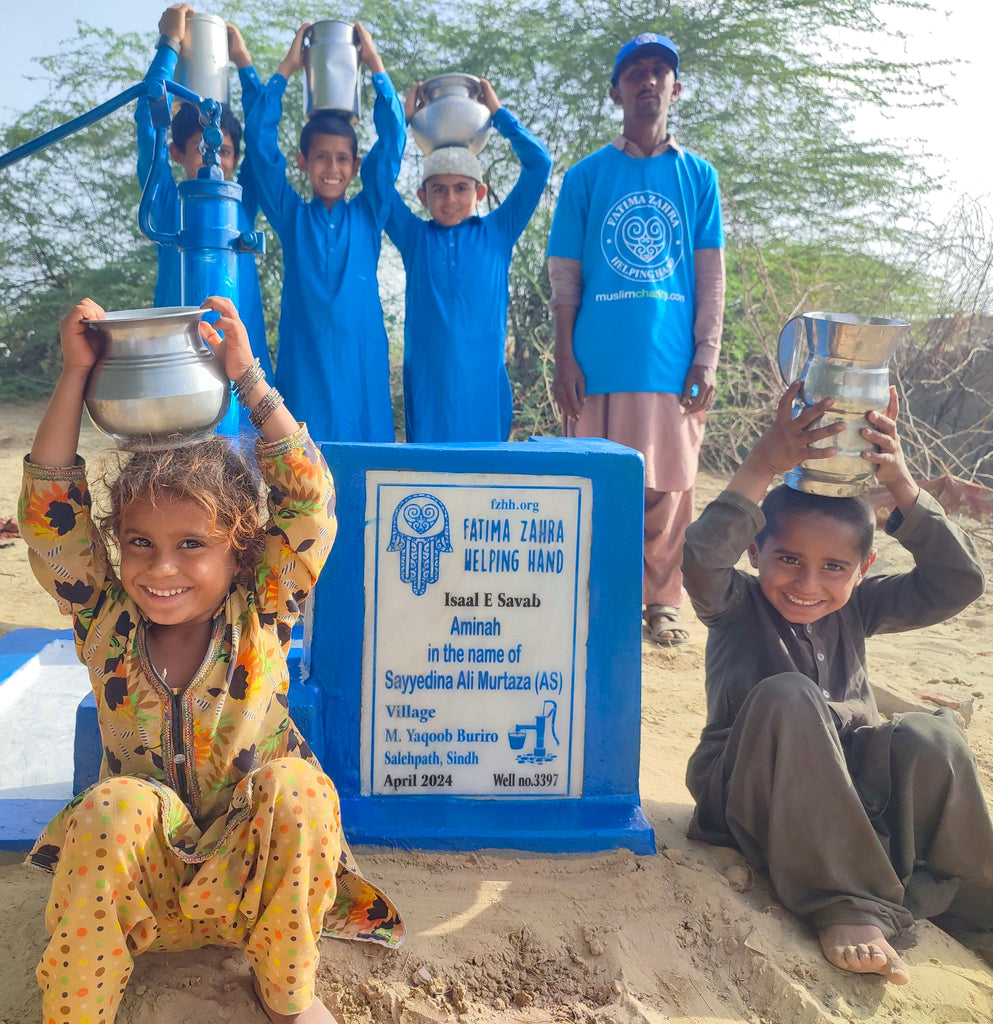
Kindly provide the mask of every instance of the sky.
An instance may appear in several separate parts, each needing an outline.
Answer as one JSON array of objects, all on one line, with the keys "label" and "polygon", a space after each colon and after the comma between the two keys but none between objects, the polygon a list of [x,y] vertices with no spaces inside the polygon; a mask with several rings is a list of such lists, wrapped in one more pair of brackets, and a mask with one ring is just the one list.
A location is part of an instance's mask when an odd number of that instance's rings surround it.
[{"label": "sky", "polygon": [[[884,118],[872,111],[859,111],[856,117],[856,135],[866,138],[880,135],[908,143],[919,150],[926,168],[946,183],[942,193],[930,198],[931,216],[940,221],[963,195],[988,200],[987,207],[993,209],[993,132],[989,131],[990,110],[988,60],[989,41],[993,36],[993,5],[975,0],[933,0],[936,11],[924,14],[907,10],[888,15],[891,26],[910,35],[906,42],[893,36],[878,40],[877,53],[886,58],[917,60],[946,60],[959,62],[952,67],[928,72],[918,82],[923,97],[931,98],[935,80],[944,80],[951,103],[938,108],[896,112]],[[8,44],[0,70],[0,121],[14,121],[18,112],[30,108],[44,93],[43,85],[26,79],[38,70],[30,58],[54,53],[74,36],[76,19],[122,31],[154,32],[166,0],[45,0],[39,9],[29,2],[4,1],[4,12]]]}]

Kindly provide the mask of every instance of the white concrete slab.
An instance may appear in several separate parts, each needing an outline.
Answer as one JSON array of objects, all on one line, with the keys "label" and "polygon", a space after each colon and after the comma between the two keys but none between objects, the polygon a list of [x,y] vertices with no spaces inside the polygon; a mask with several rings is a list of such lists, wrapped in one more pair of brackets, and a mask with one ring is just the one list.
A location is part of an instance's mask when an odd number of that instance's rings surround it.
[{"label": "white concrete slab", "polygon": [[73,753],[76,708],[79,702],[90,690],[88,673],[77,659],[72,641],[57,640],[49,644],[0,684],[0,799],[70,799],[72,795]]}]

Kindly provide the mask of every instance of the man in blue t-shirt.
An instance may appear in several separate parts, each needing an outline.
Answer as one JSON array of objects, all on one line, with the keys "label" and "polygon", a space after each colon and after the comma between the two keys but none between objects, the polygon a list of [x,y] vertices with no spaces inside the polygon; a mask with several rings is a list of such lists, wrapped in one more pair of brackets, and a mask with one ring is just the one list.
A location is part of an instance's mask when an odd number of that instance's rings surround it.
[{"label": "man in blue t-shirt", "polygon": [[555,394],[568,436],[600,436],[640,450],[645,457],[644,635],[665,646],[686,642],[689,633],[678,623],[682,596],[681,558],[685,530],[692,518],[694,485],[707,408],[715,392],[725,293],[724,242],[716,169],[678,145],[667,130],[667,115],[680,92],[678,51],[670,38],[645,32],[623,46],[615,59],[609,96],[623,111],[623,131],[608,145],[580,161],[565,174],[553,221],[548,249],[555,337]]}]

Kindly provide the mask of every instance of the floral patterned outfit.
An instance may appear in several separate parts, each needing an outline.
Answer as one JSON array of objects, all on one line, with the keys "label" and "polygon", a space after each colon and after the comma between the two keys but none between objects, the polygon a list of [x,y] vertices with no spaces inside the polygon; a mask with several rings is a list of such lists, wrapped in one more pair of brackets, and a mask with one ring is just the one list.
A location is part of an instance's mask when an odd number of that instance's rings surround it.
[{"label": "floral patterned outfit", "polygon": [[281,442],[257,442],[258,458],[270,493],[273,517],[251,589],[235,580],[215,618],[211,642],[199,670],[179,694],[158,676],[147,654],[146,620],[121,586],[92,521],[84,466],[44,467],[26,462],[18,515],[35,576],[73,621],[77,654],[90,671],[104,752],[100,781],[79,795],[49,824],[27,859],[55,875],[45,921],[52,939],[37,970],[46,1022],[112,1023],[133,965],[133,953],[217,944],[244,947],[270,1007],[283,1014],[299,1013],[313,1001],[320,934],[399,945],[404,924],[390,901],[353,868],[341,831],[337,793],[289,717],[287,653],[292,625],[331,548],[336,529],[333,480],[304,426]]}]

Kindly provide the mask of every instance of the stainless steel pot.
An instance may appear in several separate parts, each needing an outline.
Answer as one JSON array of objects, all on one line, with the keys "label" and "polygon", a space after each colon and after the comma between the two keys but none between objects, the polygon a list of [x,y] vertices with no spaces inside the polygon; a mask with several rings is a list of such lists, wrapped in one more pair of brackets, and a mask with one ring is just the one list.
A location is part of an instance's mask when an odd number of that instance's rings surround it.
[{"label": "stainless steel pot", "polygon": [[780,371],[787,386],[798,378],[803,384],[793,408],[794,419],[806,407],[830,396],[835,404],[815,425],[843,420],[843,433],[814,444],[814,448],[838,446],[838,453],[830,458],[802,463],[784,476],[785,483],[798,490],[834,497],[853,496],[862,492],[873,480],[873,466],[861,457],[861,453],[874,447],[861,436],[860,430],[867,426],[866,413],[871,410],[884,411],[889,399],[889,375],[888,362],[910,324],[902,320],[815,311],[799,315],[788,321],[780,333],[778,352]]},{"label": "stainless steel pot", "polygon": [[197,307],[165,307],[108,312],[105,319],[86,321],[87,327],[97,335],[100,345],[99,357],[88,378],[84,398],[93,425],[116,441],[119,447],[130,449],[171,448],[208,439],[230,406],[230,384],[222,368],[199,335],[198,324],[205,311]]},{"label": "stainless steel pot", "polygon": [[488,109],[480,100],[482,88],[479,78],[461,73],[446,73],[427,80],[420,86],[420,95],[425,104],[414,115],[410,124],[415,141],[424,154],[428,154],[439,148],[453,146],[465,147],[478,155],[486,144],[491,130],[491,117]]},{"label": "stainless steel pot", "polygon": [[325,20],[314,23],[305,33],[303,42],[304,86],[304,108],[307,119],[320,112],[337,113],[355,124],[361,115],[360,95],[359,49],[353,24],[334,20]]},{"label": "stainless steel pot", "polygon": [[225,104],[229,102],[229,52],[226,22],[216,15],[196,13],[187,17],[188,37],[184,39],[175,74],[175,81],[201,96],[214,99]]}]

